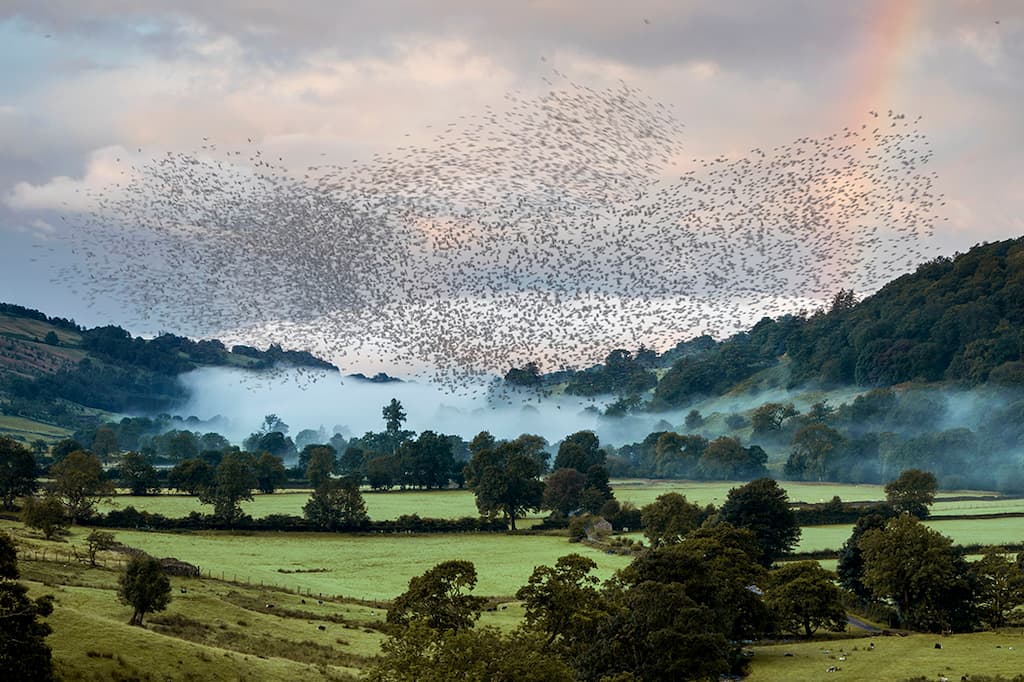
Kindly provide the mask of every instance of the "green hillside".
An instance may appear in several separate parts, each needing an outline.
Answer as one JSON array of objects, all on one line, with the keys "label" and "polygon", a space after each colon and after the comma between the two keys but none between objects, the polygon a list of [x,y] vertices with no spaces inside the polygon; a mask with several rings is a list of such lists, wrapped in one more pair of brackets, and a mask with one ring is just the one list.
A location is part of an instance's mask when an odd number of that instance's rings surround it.
[{"label": "green hillside", "polygon": [[169,411],[189,397],[177,376],[202,366],[240,367],[257,371],[285,365],[338,371],[336,367],[304,351],[285,350],[273,344],[266,350],[237,345],[229,349],[220,340],[193,340],[166,333],[148,341],[114,325],[87,329],[68,319],[49,317],[38,311],[11,304],[0,305],[0,429],[31,438],[54,439],[111,414]]},{"label": "green hillside", "polygon": [[975,246],[966,253],[925,262],[916,271],[893,281],[859,303],[851,291],[838,291],[828,307],[810,313],[763,319],[750,329],[717,343],[707,336],[687,341],[660,355],[648,349],[612,349],[605,362],[582,371],[538,375],[516,367],[506,375],[506,380],[521,385],[563,385],[567,393],[580,395],[615,394],[623,398],[622,406],[633,410],[645,403],[628,397],[647,397],[646,408],[655,411],[683,408],[700,399],[737,392],[766,369],[779,368],[785,375],[784,386],[818,385],[824,387],[856,386],[865,389],[892,386],[909,382],[946,382],[968,388],[986,384],[1024,386],[1024,238]]}]

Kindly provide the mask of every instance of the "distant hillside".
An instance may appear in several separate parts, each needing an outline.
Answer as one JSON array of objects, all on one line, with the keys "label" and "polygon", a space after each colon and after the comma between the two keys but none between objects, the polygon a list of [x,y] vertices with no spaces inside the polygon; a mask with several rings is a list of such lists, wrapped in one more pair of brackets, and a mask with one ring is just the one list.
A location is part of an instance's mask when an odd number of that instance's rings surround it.
[{"label": "distant hillside", "polygon": [[563,385],[567,393],[590,395],[608,393],[623,397],[621,403],[639,408],[643,404],[653,410],[683,407],[698,399],[738,391],[753,377],[774,366],[784,370],[783,387],[800,385],[882,387],[908,382],[950,382],[971,387],[983,384],[1024,385],[1024,238],[976,246],[965,254],[936,258],[858,303],[851,292],[838,291],[829,307],[807,315],[788,315],[773,319],[765,317],[751,329],[717,343],[705,336],[681,344],[660,356],[646,349],[611,351],[606,362],[582,371],[546,375],[515,368],[505,376],[513,384],[541,386]]},{"label": "distant hillside", "polygon": [[235,367],[258,371],[281,365],[338,371],[335,366],[304,351],[290,351],[273,344],[266,350],[237,345],[229,349],[219,340],[193,340],[168,333],[147,341],[115,325],[86,329],[69,320],[49,317],[38,311],[11,304],[0,304],[0,407],[5,415],[73,428],[93,419],[98,413],[155,412],[170,410],[188,397],[178,379],[179,375],[197,368],[213,366]]}]

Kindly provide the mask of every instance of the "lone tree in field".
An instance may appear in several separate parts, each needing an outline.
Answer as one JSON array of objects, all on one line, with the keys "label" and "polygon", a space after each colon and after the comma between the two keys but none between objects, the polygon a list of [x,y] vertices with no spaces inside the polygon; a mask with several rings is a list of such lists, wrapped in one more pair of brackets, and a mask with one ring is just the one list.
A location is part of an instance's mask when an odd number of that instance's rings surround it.
[{"label": "lone tree in field", "polygon": [[69,525],[69,518],[66,513],[64,504],[57,498],[51,494],[47,494],[41,497],[30,497],[25,499],[22,514],[22,520],[26,526],[42,531],[46,539],[52,539],[56,534]]},{"label": "lone tree in field", "polygon": [[441,631],[469,629],[480,615],[486,599],[468,594],[476,585],[477,575],[474,564],[464,560],[450,560],[436,565],[422,575],[410,579],[408,590],[396,598],[387,614],[387,622],[406,625],[415,621],[423,622],[433,629]]},{"label": "lone tree in field", "polygon": [[115,537],[113,533],[104,531],[94,530],[86,537],[87,553],[89,559],[90,565],[97,566],[97,554],[102,551],[106,551],[111,549],[116,546]]},{"label": "lone tree in field", "polygon": [[930,506],[934,501],[937,488],[937,480],[933,473],[916,469],[903,470],[897,479],[885,485],[886,500],[899,513],[906,512],[918,518],[924,518],[928,516]]},{"label": "lone tree in field", "polygon": [[37,487],[35,465],[35,460],[30,450],[9,437],[0,437],[0,500],[6,510],[14,510],[14,502],[16,498],[33,494]]},{"label": "lone tree in field", "polygon": [[145,613],[163,611],[170,601],[171,589],[170,582],[158,560],[151,556],[140,554],[133,557],[129,562],[124,573],[119,579],[118,595],[120,602],[135,609],[128,625],[142,626]]}]

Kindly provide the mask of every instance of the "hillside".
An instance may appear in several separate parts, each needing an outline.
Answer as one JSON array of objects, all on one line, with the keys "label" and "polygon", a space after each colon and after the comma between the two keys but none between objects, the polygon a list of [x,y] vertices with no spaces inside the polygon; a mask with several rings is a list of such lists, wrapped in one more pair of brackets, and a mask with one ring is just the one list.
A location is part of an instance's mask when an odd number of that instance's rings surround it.
[{"label": "hillside", "polygon": [[850,291],[838,291],[829,307],[812,313],[763,319],[750,329],[717,343],[705,336],[685,342],[660,355],[647,349],[611,351],[604,363],[582,371],[535,375],[522,369],[512,369],[505,379],[522,385],[564,385],[565,392],[578,395],[617,394],[624,409],[640,409],[646,396],[646,407],[653,411],[683,408],[700,399],[738,392],[757,374],[776,367],[783,375],[775,384],[791,388],[801,386],[879,388],[910,382],[944,382],[969,388],[984,385],[1024,385],[1024,238],[975,246],[965,254],[937,258],[918,267],[915,272],[896,279],[859,303]]},{"label": "hillside", "polygon": [[0,408],[4,413],[3,429],[45,439],[63,435],[59,428],[74,429],[109,413],[158,412],[170,410],[188,397],[177,376],[200,367],[222,366],[261,371],[283,365],[337,371],[336,367],[304,351],[284,350],[275,344],[264,350],[238,344],[229,349],[220,340],[193,340],[167,333],[150,340],[132,336],[128,331],[114,325],[87,329],[68,319],[49,317],[38,311],[11,304],[0,304]]}]

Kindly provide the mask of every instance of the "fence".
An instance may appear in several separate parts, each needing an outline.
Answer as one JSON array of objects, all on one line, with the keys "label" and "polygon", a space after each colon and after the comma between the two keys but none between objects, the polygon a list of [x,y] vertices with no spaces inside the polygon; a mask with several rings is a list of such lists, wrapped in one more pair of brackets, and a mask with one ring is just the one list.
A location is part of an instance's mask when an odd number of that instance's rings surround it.
[{"label": "fence", "polygon": [[[187,576],[196,579],[216,580],[230,584],[249,587],[262,587],[292,594],[324,599],[353,599],[340,595],[326,595],[322,593],[313,593],[312,588],[296,587],[265,580],[253,580],[249,577],[222,571],[212,571],[200,569],[199,576]],[[68,549],[54,548],[24,548],[19,550],[18,554],[21,561],[27,560],[69,564],[90,564],[88,554],[73,548]],[[118,571],[125,569],[129,559],[104,556],[96,556],[95,566]],[[387,605],[373,600],[356,599],[355,601],[384,607]]]}]

